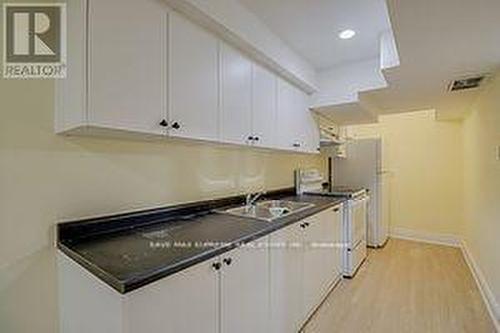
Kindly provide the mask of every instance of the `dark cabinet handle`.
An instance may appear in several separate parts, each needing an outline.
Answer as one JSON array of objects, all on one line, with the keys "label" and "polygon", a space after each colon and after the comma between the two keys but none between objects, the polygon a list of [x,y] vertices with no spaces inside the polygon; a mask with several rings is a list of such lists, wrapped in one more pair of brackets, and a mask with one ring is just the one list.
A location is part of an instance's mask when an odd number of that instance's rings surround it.
[{"label": "dark cabinet handle", "polygon": [[306,222],[303,224],[307,227],[311,226],[310,225],[310,223]]},{"label": "dark cabinet handle", "polygon": [[300,143],[295,143],[294,142],[293,147],[297,148],[300,147]]},{"label": "dark cabinet handle", "polygon": [[180,129],[181,126],[180,125],[178,122],[174,122],[171,127],[174,129]]},{"label": "dark cabinet handle", "polygon": [[255,141],[259,141],[261,139],[257,136],[255,136],[254,139]]},{"label": "dark cabinet handle", "polygon": [[232,258],[226,258],[222,260],[224,261],[223,262],[227,265],[229,265],[227,266],[231,265],[232,261]]},{"label": "dark cabinet handle", "polygon": [[303,229],[307,228],[306,227],[305,223],[301,223],[303,224],[300,224],[300,227]]},{"label": "dark cabinet handle", "polygon": [[252,136],[250,136],[246,139],[249,141],[252,141],[256,139]]},{"label": "dark cabinet handle", "polygon": [[339,208],[336,208],[332,211],[337,212],[339,211]]},{"label": "dark cabinet handle", "polygon": [[159,124],[160,126],[164,127],[168,127],[168,122],[164,119],[162,119]]},{"label": "dark cabinet handle", "polygon": [[216,262],[212,264],[212,267],[215,268],[213,269],[217,271],[221,269],[221,264],[220,262]]}]

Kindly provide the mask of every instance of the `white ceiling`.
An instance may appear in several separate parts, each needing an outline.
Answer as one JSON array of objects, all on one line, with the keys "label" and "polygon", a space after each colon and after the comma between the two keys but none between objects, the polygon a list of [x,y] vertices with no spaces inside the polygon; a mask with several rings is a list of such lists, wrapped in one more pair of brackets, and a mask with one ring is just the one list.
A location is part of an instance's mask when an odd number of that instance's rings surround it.
[{"label": "white ceiling", "polygon": [[[385,0],[238,0],[246,7],[253,12],[275,33],[300,55],[319,70],[346,63],[350,63],[379,56],[379,34],[391,28],[388,16]],[[348,28],[355,30],[357,34],[353,39],[347,40],[338,39],[338,32]]]},{"label": "white ceiling", "polygon": [[[379,34],[392,28],[396,41],[401,65],[383,72],[389,87],[360,93],[365,101],[374,107],[381,114],[430,109],[437,109],[438,119],[459,119],[469,112],[481,89],[451,93],[446,90],[451,80],[477,74],[497,72],[500,68],[500,0],[386,0],[341,0],[238,0],[251,11],[292,48],[320,71],[335,66],[348,64],[353,65],[363,60],[379,57]],[[351,28],[359,32],[354,39],[345,41],[338,38],[337,33],[344,28]]]},{"label": "white ceiling", "polygon": [[387,0],[394,34],[397,42],[401,66],[384,73],[389,85],[388,88],[370,94],[371,101],[378,106],[382,113],[401,112],[434,108],[438,113],[438,118],[445,119],[462,118],[468,111],[478,95],[479,90],[447,93],[447,86],[450,80],[480,73],[492,73],[499,69],[500,63],[500,0],[421,0],[415,1]]}]

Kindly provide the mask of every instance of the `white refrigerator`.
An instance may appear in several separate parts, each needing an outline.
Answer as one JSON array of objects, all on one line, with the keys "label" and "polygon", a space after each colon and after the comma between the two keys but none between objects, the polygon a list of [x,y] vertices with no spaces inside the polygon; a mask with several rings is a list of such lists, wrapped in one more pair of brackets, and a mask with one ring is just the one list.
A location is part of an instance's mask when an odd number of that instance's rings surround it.
[{"label": "white refrigerator", "polygon": [[382,169],[382,144],[381,139],[359,139],[346,142],[346,157],[342,158],[333,158],[330,167],[331,183],[335,186],[363,187],[369,190],[370,201],[368,209],[367,230],[367,244],[371,247],[380,247],[384,245],[388,238],[390,225],[390,172]]}]

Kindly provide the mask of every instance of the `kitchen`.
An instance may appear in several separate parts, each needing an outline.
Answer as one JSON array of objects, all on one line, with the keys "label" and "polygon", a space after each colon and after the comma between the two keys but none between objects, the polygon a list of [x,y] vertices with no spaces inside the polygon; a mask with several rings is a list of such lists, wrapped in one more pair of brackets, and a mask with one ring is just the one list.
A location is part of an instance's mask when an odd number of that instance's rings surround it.
[{"label": "kitchen", "polygon": [[[403,3],[396,1],[286,1],[107,0],[65,2],[67,75],[65,79],[0,79],[2,119],[0,123],[0,331],[5,332],[243,332],[416,331],[439,332],[492,332],[498,329],[500,286],[497,253],[500,142],[499,95],[498,2],[491,0],[458,3],[450,0]],[[368,188],[367,211],[377,208],[385,240],[368,249],[345,274],[347,209],[349,198],[303,193],[293,172],[311,172],[313,193],[339,185]],[[374,187],[349,175],[366,176],[355,147],[366,140],[377,144],[373,179],[384,179]],[[359,237],[369,237],[375,214],[362,215],[366,228]],[[278,246],[282,244],[300,244],[296,250]]]}]

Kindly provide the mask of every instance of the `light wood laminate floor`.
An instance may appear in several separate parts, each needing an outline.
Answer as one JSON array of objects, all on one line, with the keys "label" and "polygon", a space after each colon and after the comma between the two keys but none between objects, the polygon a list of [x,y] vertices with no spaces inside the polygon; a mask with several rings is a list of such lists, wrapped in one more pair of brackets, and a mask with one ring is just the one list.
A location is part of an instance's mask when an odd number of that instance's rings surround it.
[{"label": "light wood laminate floor", "polygon": [[488,333],[496,332],[473,278],[459,249],[450,247],[391,239],[383,249],[371,250],[368,258],[354,279],[341,281],[328,297],[304,328],[304,333],[356,332],[396,332],[400,333],[413,332],[460,333],[458,332]]}]

